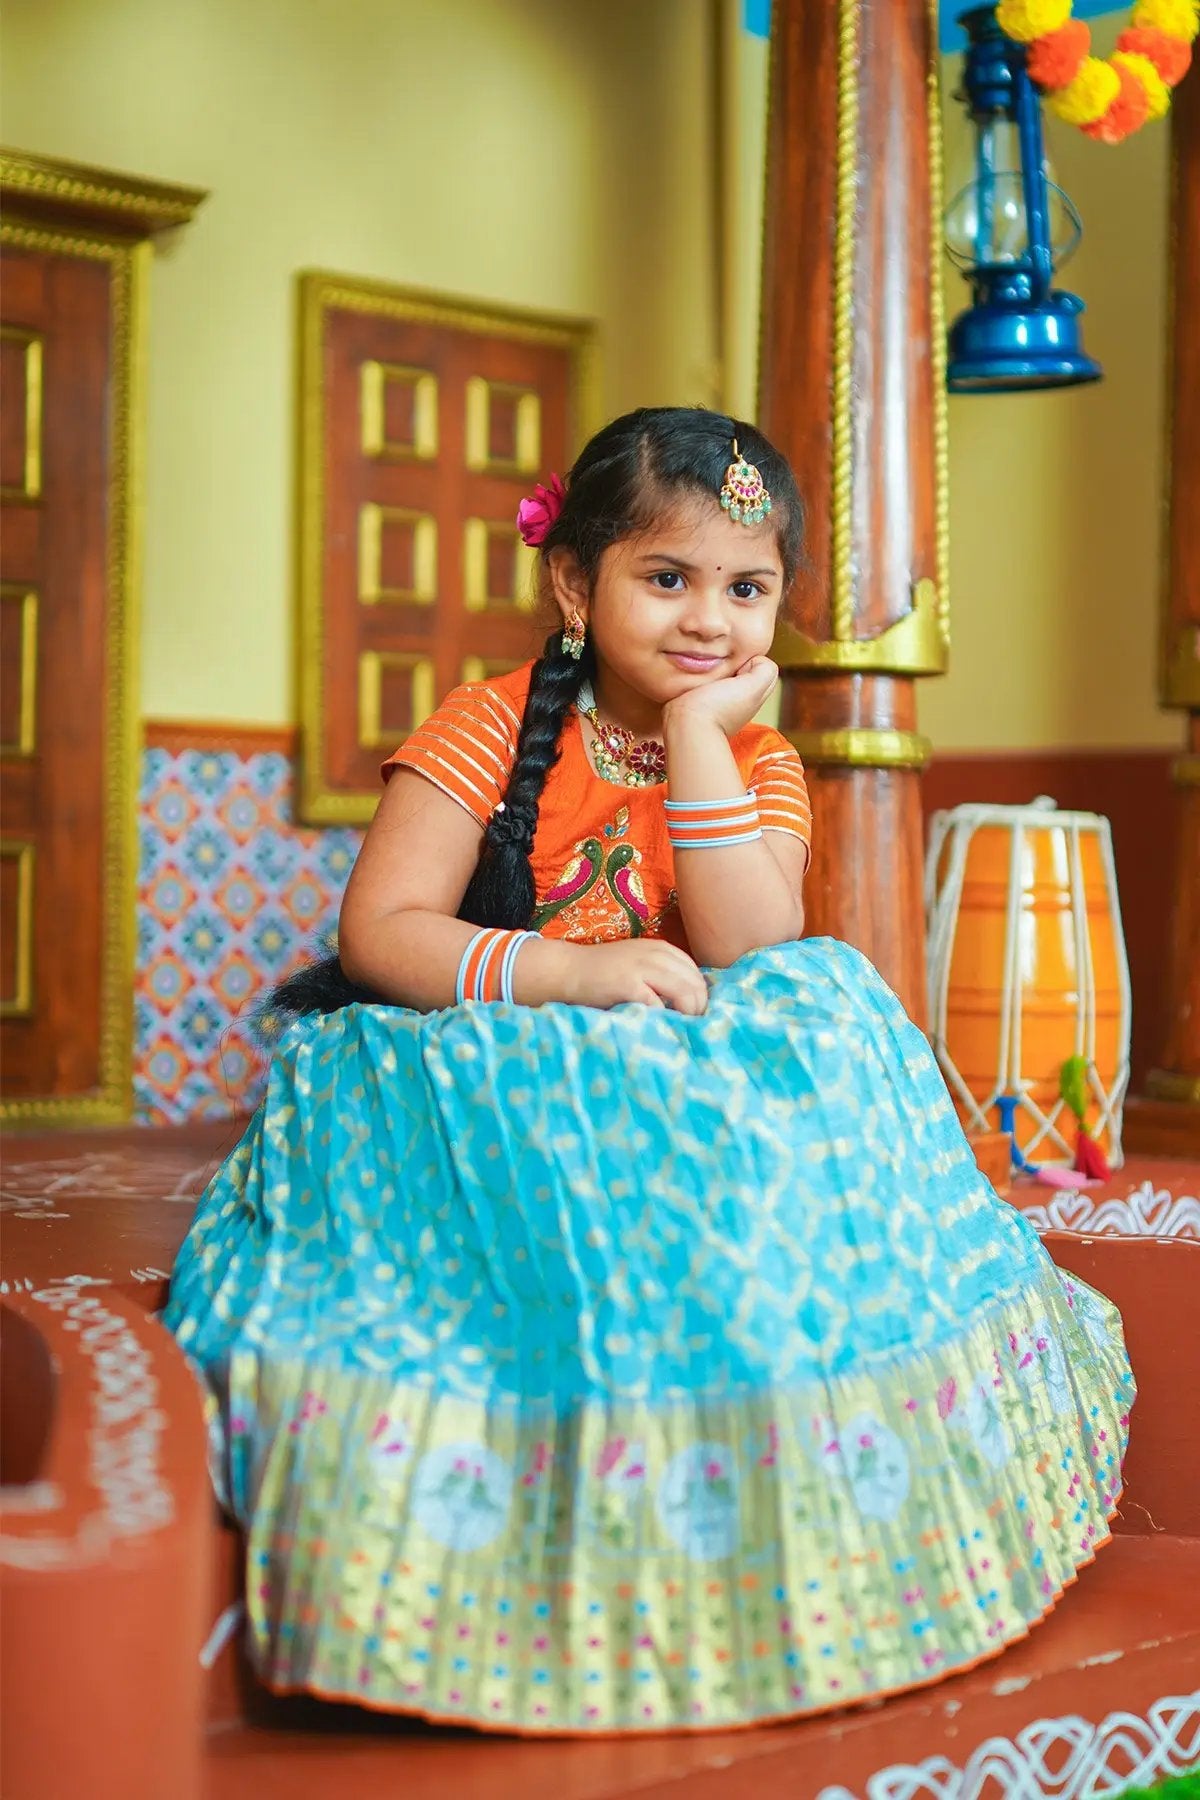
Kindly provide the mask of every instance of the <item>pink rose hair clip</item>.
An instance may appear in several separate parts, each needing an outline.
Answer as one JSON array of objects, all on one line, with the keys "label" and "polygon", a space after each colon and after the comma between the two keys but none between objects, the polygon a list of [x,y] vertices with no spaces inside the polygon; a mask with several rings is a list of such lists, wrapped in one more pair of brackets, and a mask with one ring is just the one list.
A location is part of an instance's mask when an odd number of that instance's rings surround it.
[{"label": "pink rose hair clip", "polygon": [[557,473],[551,475],[549,486],[537,484],[533,495],[521,500],[516,517],[516,525],[525,544],[532,547],[540,546],[560,514],[566,495],[565,486]]}]

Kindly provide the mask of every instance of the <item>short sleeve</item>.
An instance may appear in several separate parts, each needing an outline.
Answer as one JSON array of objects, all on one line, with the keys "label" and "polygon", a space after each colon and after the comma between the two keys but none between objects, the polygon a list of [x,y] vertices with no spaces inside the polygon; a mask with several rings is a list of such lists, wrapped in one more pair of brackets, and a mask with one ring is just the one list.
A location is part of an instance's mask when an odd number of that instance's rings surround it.
[{"label": "short sleeve", "polygon": [[485,828],[503,796],[515,758],[521,720],[505,696],[486,684],[473,684],[456,689],[383,765],[381,773],[386,782],[397,767],[409,768],[425,777],[465,809]]},{"label": "short sleeve", "polygon": [[747,785],[758,801],[760,824],[764,830],[779,830],[800,838],[806,846],[811,846],[812,815],[801,759],[794,749],[778,736],[758,754]]}]

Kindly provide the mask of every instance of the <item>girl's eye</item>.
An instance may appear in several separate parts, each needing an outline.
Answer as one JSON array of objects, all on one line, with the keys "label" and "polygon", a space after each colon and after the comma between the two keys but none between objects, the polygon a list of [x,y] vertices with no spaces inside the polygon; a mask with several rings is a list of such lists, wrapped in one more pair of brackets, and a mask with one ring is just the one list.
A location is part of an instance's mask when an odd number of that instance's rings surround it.
[{"label": "girl's eye", "polygon": [[683,583],[683,576],[677,571],[660,571],[651,577],[653,583],[659,586],[661,591],[674,593],[681,591]]},{"label": "girl's eye", "polygon": [[752,581],[741,581],[732,584],[731,591],[737,599],[744,601],[754,600],[761,596],[763,591],[757,583]]}]

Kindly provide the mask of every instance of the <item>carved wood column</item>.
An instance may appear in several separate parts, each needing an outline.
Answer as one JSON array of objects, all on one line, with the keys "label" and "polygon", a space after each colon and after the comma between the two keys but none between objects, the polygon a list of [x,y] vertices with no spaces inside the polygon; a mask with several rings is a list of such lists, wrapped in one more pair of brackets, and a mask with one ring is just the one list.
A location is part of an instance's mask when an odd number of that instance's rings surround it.
[{"label": "carved wood column", "polygon": [[1193,74],[1177,88],[1172,111],[1172,269],[1168,405],[1170,413],[1169,493],[1162,631],[1161,703],[1184,711],[1187,725],[1186,749],[1173,768],[1178,792],[1179,834],[1173,906],[1168,1022],[1161,1065],[1148,1076],[1147,1092],[1151,1099],[1172,1103],[1189,1117],[1194,1149],[1200,1149],[1200,309],[1200,82]]},{"label": "carved wood column", "polygon": [[916,677],[945,671],[948,647],[944,334],[941,306],[940,125],[935,18],[924,0],[774,0],[759,415],[766,431],[792,459],[807,504],[806,563],[794,590],[791,621],[780,626],[775,652],[784,672],[781,723],[807,763],[814,811],[814,858],[806,888],[809,930],[844,938],[868,954],[918,1022],[926,1015],[919,776],[930,747],[916,730]]}]

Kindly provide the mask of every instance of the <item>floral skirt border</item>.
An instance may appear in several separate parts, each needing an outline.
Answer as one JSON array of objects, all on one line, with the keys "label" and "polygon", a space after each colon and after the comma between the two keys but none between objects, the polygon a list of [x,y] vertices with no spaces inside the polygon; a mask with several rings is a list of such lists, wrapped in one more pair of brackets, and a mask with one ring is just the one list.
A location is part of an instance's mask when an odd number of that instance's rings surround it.
[{"label": "floral skirt border", "polygon": [[248,1602],[253,1660],[267,1683],[500,1730],[576,1733],[718,1728],[821,1710],[923,1684],[997,1653],[1043,1616],[1109,1535],[1134,1391],[1115,1310],[1084,1285],[1050,1270],[1043,1281],[935,1353],[799,1393],[682,1399],[670,1407],[591,1399],[563,1419],[519,1413],[390,1383],[382,1376],[236,1353],[227,1410],[213,1411],[224,1479],[248,1533]]}]

